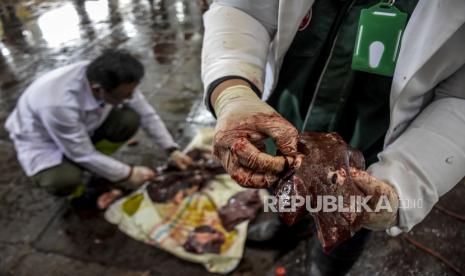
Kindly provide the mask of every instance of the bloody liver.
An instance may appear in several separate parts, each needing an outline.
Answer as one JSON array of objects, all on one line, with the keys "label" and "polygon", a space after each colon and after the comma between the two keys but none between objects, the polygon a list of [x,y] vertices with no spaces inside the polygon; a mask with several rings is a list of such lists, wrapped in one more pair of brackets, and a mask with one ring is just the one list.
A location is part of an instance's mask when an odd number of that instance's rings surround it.
[{"label": "bloody liver", "polygon": [[[299,151],[305,154],[301,167],[290,173],[278,183],[275,189],[275,194],[282,207],[290,207],[291,197],[297,195],[309,198],[312,209],[317,209],[317,197],[327,195],[335,196],[342,200],[342,206],[346,208],[350,207],[350,196],[365,196],[362,192],[354,183],[349,172],[351,168],[364,170],[364,159],[361,152],[352,148],[336,133],[326,133],[304,132],[299,141]],[[363,212],[355,210],[344,212],[325,212],[321,209],[311,213],[316,223],[318,238],[327,253],[341,242],[349,238],[361,228]],[[281,217],[287,224],[291,225],[309,213],[306,205],[295,208],[294,212],[280,212]]]}]

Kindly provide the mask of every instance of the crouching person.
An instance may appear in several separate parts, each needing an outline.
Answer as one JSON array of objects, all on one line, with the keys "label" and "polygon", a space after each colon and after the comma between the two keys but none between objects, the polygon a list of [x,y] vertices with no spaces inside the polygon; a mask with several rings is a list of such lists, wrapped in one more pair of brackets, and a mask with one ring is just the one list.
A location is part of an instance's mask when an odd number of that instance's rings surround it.
[{"label": "crouching person", "polygon": [[68,196],[82,191],[82,171],[87,170],[114,183],[125,182],[135,187],[155,177],[155,172],[146,167],[128,165],[109,156],[134,135],[140,125],[155,143],[169,154],[170,161],[182,169],[190,164],[191,159],[180,152],[177,145],[152,106],[147,102],[142,94],[137,88],[144,74],[143,65],[126,51],[108,50],[91,62],[83,61],[53,70],[34,81],[19,98],[17,105],[8,118],[5,126],[16,148],[18,160],[26,173],[36,185],[57,196]]}]

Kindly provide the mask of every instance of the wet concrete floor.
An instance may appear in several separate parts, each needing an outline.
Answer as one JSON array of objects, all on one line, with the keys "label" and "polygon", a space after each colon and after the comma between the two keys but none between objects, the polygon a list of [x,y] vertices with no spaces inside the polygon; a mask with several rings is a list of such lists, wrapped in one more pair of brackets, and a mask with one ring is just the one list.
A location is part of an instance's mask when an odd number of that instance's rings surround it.
[{"label": "wet concrete floor", "polygon": [[[104,48],[125,48],[136,54],[146,67],[146,76],[140,88],[157,110],[176,139],[184,146],[199,128],[212,125],[215,121],[202,105],[202,85],[200,79],[200,53],[202,37],[201,1],[165,0],[49,0],[0,0],[1,23],[0,32],[0,123],[2,126],[24,88],[34,79],[50,69],[77,61],[95,58]],[[104,220],[99,212],[73,212],[64,200],[51,197],[41,190],[34,188],[17,163],[13,147],[3,127],[0,127],[0,275],[209,275],[202,266],[183,261],[157,249],[130,239]],[[351,271],[350,275],[448,275],[454,273],[435,258],[419,250],[401,237],[391,238],[381,232],[375,234],[363,256]],[[283,238],[278,246],[247,244],[243,261],[232,275],[272,275],[275,268],[282,265],[288,269],[288,275],[308,275],[310,241],[304,239],[291,244]],[[464,272],[465,268],[465,238],[464,223],[434,209],[425,221],[414,229],[409,235],[442,255]],[[155,166],[162,164],[165,158],[149,142],[144,135],[138,134],[139,146],[122,148],[116,157],[127,162]],[[465,184],[461,183],[441,200],[441,205],[460,213],[465,209]]]}]

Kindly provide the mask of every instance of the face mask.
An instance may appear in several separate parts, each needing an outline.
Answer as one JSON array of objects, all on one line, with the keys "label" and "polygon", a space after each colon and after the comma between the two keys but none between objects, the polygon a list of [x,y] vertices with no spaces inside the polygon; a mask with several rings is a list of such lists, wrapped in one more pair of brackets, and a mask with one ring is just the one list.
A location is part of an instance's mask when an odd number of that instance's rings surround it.
[{"label": "face mask", "polygon": [[[100,99],[97,100],[101,106],[104,106],[106,104],[117,106],[124,103],[127,99],[123,98],[120,98],[108,92],[98,84],[97,84],[93,86],[93,89],[98,89],[98,94]],[[111,100],[111,102],[108,102],[108,100]],[[107,101],[105,100],[106,98],[107,100]]]},{"label": "face mask", "polygon": [[106,103],[104,100],[105,99],[104,96],[105,92],[104,89],[99,86],[98,88],[99,90],[99,99],[97,101],[100,107],[104,107]]},{"label": "face mask", "polygon": [[96,99],[97,103],[100,107],[104,107],[107,104],[104,99],[105,99],[104,93],[105,95],[105,90],[98,84],[96,84],[92,86],[93,91],[98,90],[96,93],[98,93],[98,99]]}]

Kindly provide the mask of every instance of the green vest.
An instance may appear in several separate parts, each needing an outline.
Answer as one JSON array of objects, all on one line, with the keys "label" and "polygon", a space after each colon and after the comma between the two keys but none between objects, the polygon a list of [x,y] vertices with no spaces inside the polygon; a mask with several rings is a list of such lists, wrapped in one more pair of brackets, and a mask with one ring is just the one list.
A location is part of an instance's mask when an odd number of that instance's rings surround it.
[{"label": "green vest", "polygon": [[[278,112],[293,124],[300,131],[337,132],[352,146],[362,151],[365,157],[367,165],[377,161],[376,154],[382,150],[384,138],[389,125],[389,97],[392,77],[388,77],[352,70],[351,63],[356,36],[359,16],[362,9],[369,7],[379,2],[371,0],[316,0],[312,8],[310,22],[306,28],[304,21],[302,27],[297,33],[284,59],[275,91],[268,101]],[[396,6],[402,11],[410,15],[416,5],[417,0],[396,1]]]}]

